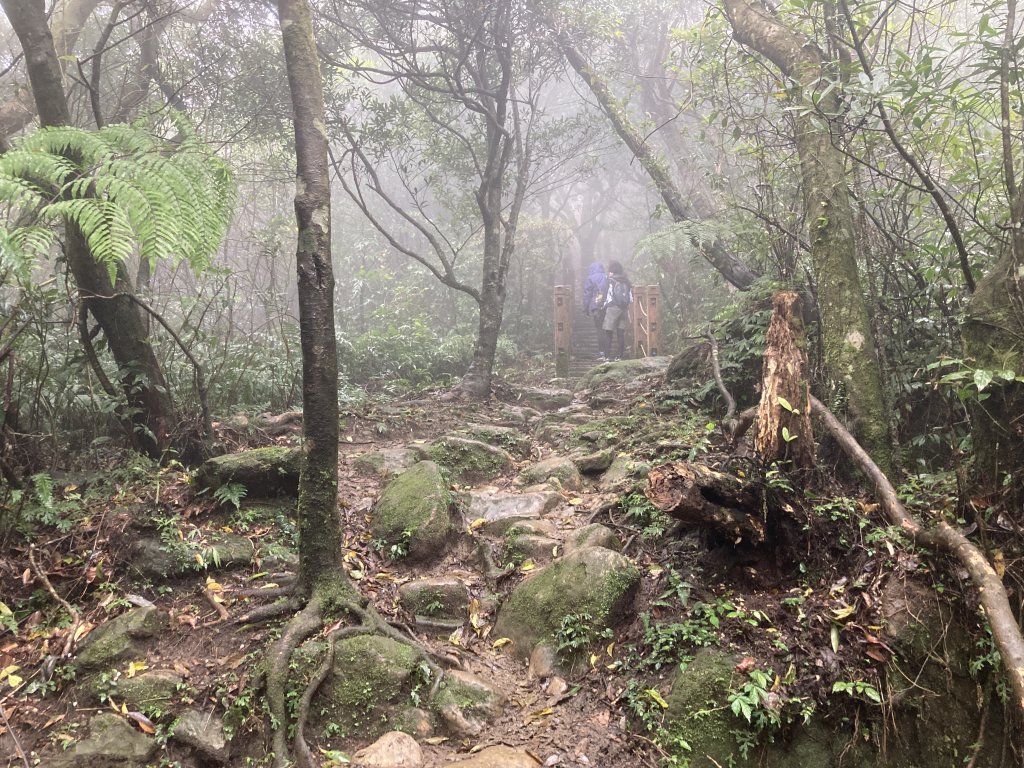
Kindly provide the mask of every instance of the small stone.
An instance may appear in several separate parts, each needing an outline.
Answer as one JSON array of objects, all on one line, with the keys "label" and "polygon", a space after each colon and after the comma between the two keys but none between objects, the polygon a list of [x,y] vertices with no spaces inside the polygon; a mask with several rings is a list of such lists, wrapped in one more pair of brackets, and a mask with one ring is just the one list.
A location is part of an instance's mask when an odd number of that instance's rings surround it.
[{"label": "small stone", "polygon": [[575,458],[574,462],[581,473],[596,473],[603,472],[611,466],[615,456],[615,452],[611,448],[600,451]]},{"label": "small stone", "polygon": [[431,704],[440,714],[450,732],[459,737],[474,737],[482,733],[487,723],[499,716],[505,703],[505,697],[501,690],[472,674],[459,670],[454,670],[447,673],[440,689]]},{"label": "small stone", "polygon": [[559,661],[556,649],[547,643],[540,643],[533,650],[530,656],[528,670],[528,677],[533,678],[546,678],[552,676],[559,668]]},{"label": "small stone", "polygon": [[551,677],[548,683],[546,692],[553,697],[559,697],[567,691],[569,687],[567,682],[561,677],[556,675]]},{"label": "small stone", "polygon": [[575,491],[581,490],[583,486],[582,476],[573,461],[565,457],[554,457],[532,465],[524,470],[516,480],[522,485],[527,485],[549,481],[552,477],[558,480],[562,488]]},{"label": "small stone", "polygon": [[384,734],[372,744],[354,754],[353,758],[355,766],[362,766],[366,768],[420,768],[423,764],[423,756],[421,748],[413,737],[408,734],[397,731],[393,731]]}]

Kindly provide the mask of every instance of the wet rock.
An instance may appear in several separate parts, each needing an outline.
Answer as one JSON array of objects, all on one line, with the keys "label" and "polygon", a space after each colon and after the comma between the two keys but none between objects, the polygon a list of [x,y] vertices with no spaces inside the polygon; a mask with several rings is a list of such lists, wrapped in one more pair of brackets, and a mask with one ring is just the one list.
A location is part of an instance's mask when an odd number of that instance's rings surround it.
[{"label": "wet rock", "polygon": [[512,525],[525,521],[537,521],[561,503],[561,497],[548,489],[543,491],[516,493],[508,493],[491,490],[470,491],[467,517],[471,520],[484,519],[483,531],[490,534],[501,534]]},{"label": "wet rock", "polygon": [[431,444],[427,449],[430,458],[449,473],[452,479],[464,484],[473,484],[488,481],[512,470],[514,461],[507,451],[480,441],[451,436],[445,436]]},{"label": "wet rock", "polygon": [[132,543],[130,550],[130,564],[134,571],[140,575],[151,579],[178,576],[197,570],[197,554],[202,560],[204,569],[210,571],[228,570],[246,566],[251,563],[254,551],[252,541],[236,533],[221,534],[208,545],[200,549],[193,549],[187,546],[169,549],[161,539],[151,536],[142,536]]},{"label": "wet rock", "polygon": [[504,562],[521,563],[528,560],[541,564],[550,561],[554,556],[555,549],[562,543],[558,540],[547,536],[524,532],[516,526],[505,535]]},{"label": "wet rock", "polygon": [[541,411],[554,411],[572,404],[573,396],[571,390],[558,388],[527,388],[518,389],[516,396],[519,404]]},{"label": "wet rock", "polygon": [[527,407],[507,405],[501,409],[499,414],[498,423],[505,426],[514,426],[527,425],[541,416],[540,411]]},{"label": "wet rock", "polygon": [[414,562],[435,560],[443,555],[452,531],[451,507],[452,501],[445,481],[436,463],[424,461],[414,465],[391,481],[386,487],[372,513],[372,528],[374,536],[392,545],[396,545],[407,550],[407,557]]},{"label": "wet rock", "polygon": [[554,457],[534,464],[522,471],[516,481],[522,485],[547,482],[551,477],[557,479],[561,488],[574,491],[581,490],[583,486],[582,476],[572,460],[564,457]]},{"label": "wet rock", "polygon": [[624,556],[607,549],[588,547],[561,558],[524,581],[512,591],[499,612],[494,631],[496,637],[509,637],[513,642],[512,651],[520,657],[528,657],[537,643],[554,639],[564,617],[573,614],[588,614],[590,624],[596,632],[611,626],[621,618],[631,605],[640,581],[640,571]]},{"label": "wet rock", "polygon": [[587,547],[599,547],[617,551],[621,549],[622,544],[617,534],[609,528],[597,523],[593,523],[575,531],[565,540],[565,554]]},{"label": "wet rock", "polygon": [[453,761],[447,764],[452,768],[538,768],[542,764],[532,757],[528,752],[502,745],[485,748],[467,759]]},{"label": "wet rock", "polygon": [[77,656],[76,665],[84,670],[91,670],[113,666],[116,662],[128,659],[137,659],[145,657],[149,641],[168,626],[168,616],[154,607],[144,607],[131,610],[94,629],[84,640]]},{"label": "wet rock", "polygon": [[499,716],[505,703],[505,697],[501,690],[470,673],[459,670],[452,670],[446,674],[440,689],[434,697],[432,704],[452,734],[459,737],[474,737],[482,733],[487,723]]},{"label": "wet rock", "polygon": [[245,486],[247,499],[280,495],[297,495],[302,451],[298,448],[282,447],[264,447],[212,458],[206,461],[200,468],[196,477],[197,486],[212,491],[228,483],[237,483]]},{"label": "wet rock", "polygon": [[411,581],[401,585],[398,590],[400,602],[405,609],[416,616],[437,619],[457,620],[460,625],[466,613],[469,602],[468,590],[464,582],[452,577],[438,577]]},{"label": "wet rock", "polygon": [[423,755],[421,749],[413,737],[400,731],[391,731],[383,735],[372,744],[365,748],[360,750],[353,755],[353,765],[365,768],[420,768],[423,764]]},{"label": "wet rock", "polygon": [[69,753],[50,760],[47,764],[50,768],[115,768],[140,768],[152,759],[158,750],[158,744],[151,738],[138,731],[124,718],[112,713],[106,712],[95,715],[88,722],[88,737],[74,746]]},{"label": "wet rock", "polygon": [[219,764],[228,763],[229,752],[222,721],[218,716],[211,712],[201,712],[197,710],[188,710],[178,718],[173,728],[172,735],[175,740],[188,746],[196,752],[202,759]]},{"label": "wet rock", "polygon": [[374,739],[400,724],[412,690],[416,683],[419,660],[410,646],[385,637],[370,635],[342,639],[336,643],[332,672],[319,690],[311,711],[315,712],[313,728],[322,728],[326,722],[333,723],[341,739]]}]

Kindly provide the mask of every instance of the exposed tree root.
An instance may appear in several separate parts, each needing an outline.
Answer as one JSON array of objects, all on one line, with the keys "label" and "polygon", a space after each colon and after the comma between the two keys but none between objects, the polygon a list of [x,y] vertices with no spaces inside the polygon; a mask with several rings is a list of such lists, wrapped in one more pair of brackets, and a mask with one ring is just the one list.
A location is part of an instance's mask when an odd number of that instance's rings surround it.
[{"label": "exposed tree root", "polygon": [[827,430],[857,467],[873,484],[881,507],[890,523],[900,528],[919,546],[953,556],[967,571],[978,592],[981,605],[988,619],[994,641],[999,651],[1012,693],[1012,704],[1021,722],[1024,722],[1024,638],[1009,603],[1007,594],[1001,580],[982,552],[959,531],[942,519],[927,527],[912,517],[898,498],[894,488],[886,476],[852,435],[820,401],[812,397],[811,403],[814,414],[822,420]]},{"label": "exposed tree root", "polygon": [[[438,662],[449,660],[434,657],[417,641],[391,625],[348,584],[328,581],[316,588],[303,608],[288,622],[281,636],[270,649],[266,675],[267,700],[271,721],[274,768],[286,768],[292,755],[298,768],[316,768],[317,764],[304,737],[304,728],[313,698],[330,673],[333,663],[335,641],[341,638],[358,635],[375,634],[385,636],[410,647],[430,672],[433,682],[429,695],[433,697],[442,682],[444,673]],[[288,749],[289,718],[286,703],[287,687],[291,656],[301,643],[323,628],[328,617],[341,614],[355,620],[357,624],[335,627],[328,635],[329,650],[304,691],[296,715],[292,751]]]},{"label": "exposed tree root", "polygon": [[269,604],[258,606],[234,619],[234,623],[239,625],[259,623],[282,617],[294,613],[302,607],[302,602],[293,595]]}]

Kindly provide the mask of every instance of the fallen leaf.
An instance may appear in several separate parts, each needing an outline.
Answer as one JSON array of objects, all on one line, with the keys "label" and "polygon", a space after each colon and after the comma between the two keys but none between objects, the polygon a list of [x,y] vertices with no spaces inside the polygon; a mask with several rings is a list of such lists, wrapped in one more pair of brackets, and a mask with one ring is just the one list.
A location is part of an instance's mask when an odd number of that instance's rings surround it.
[{"label": "fallen leaf", "polygon": [[664,709],[669,707],[668,703],[662,696],[658,690],[652,688],[645,690],[648,696]]},{"label": "fallen leaf", "polygon": [[492,648],[497,649],[502,647],[512,642],[510,638],[504,637],[499,638],[492,643]]},{"label": "fallen leaf", "polygon": [[477,518],[470,522],[468,527],[470,532],[476,531],[480,528],[487,522],[486,519],[481,517],[482,518]]},{"label": "fallen leaf", "polygon": [[527,572],[531,571],[535,568],[535,564],[532,559],[528,559],[523,562],[520,568],[521,572]]},{"label": "fallen leaf", "polygon": [[144,733],[151,735],[156,732],[156,728],[150,719],[140,712],[135,711],[127,712],[127,717],[135,722]]},{"label": "fallen leaf", "polygon": [[840,629],[837,625],[833,624],[831,628],[831,643],[833,652],[838,653],[840,645]]},{"label": "fallen leaf", "polygon": [[756,666],[756,661],[754,657],[750,656],[744,656],[741,660],[735,667],[735,671],[742,674],[750,673]]},{"label": "fallen leaf", "polygon": [[134,678],[137,673],[147,669],[147,663],[143,661],[133,661],[129,663],[126,674],[127,678]]},{"label": "fallen leaf", "polygon": [[424,742],[429,745],[438,745],[443,743],[449,740],[448,737],[442,736],[436,736],[425,739]]}]

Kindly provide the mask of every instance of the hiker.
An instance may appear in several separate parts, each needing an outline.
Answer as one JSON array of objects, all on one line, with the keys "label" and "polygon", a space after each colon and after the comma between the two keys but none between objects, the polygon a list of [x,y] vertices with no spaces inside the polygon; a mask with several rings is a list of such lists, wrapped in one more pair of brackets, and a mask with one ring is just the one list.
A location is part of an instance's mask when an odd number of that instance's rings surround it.
[{"label": "hiker", "polygon": [[[604,300],[604,317],[601,338],[601,358],[608,360],[617,360],[623,358],[625,351],[625,330],[628,317],[629,307],[633,300],[632,286],[621,264],[617,261],[611,261],[608,267],[608,285]],[[611,349],[613,332],[617,332],[618,352],[616,356],[611,356]]]},{"label": "hiker", "polygon": [[592,317],[599,339],[603,335],[604,307],[603,303],[608,281],[604,266],[599,262],[595,261],[590,265],[583,289],[583,308],[585,315]]}]

